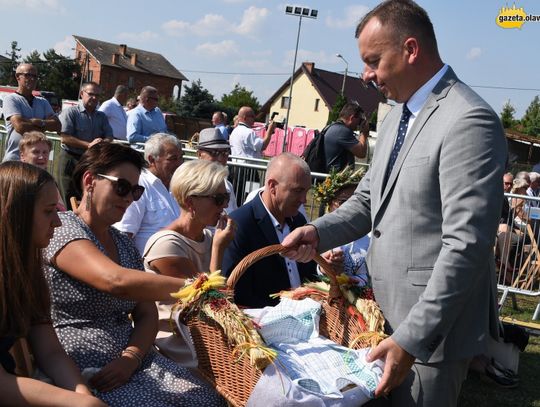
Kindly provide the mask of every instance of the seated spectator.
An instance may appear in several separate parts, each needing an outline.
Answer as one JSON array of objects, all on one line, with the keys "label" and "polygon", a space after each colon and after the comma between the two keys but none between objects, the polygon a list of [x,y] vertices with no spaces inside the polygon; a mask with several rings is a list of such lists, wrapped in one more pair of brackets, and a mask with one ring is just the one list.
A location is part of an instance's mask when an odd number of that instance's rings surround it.
[{"label": "seated spectator", "polygon": [[[339,273],[343,272],[353,278],[359,286],[363,286],[370,285],[369,277],[365,259],[370,242],[370,233],[352,242],[326,252],[321,255],[330,262]],[[343,171],[337,172],[333,172],[327,177],[325,181],[318,185],[314,195],[320,200],[322,205],[327,205],[328,212],[332,212],[338,208],[352,196],[365,171],[363,170],[354,171],[353,167],[346,167]]]},{"label": "seated spectator", "polygon": [[53,325],[63,347],[81,369],[93,368],[98,370],[89,381],[97,396],[111,406],[141,405],[150,406],[177,405],[223,405],[221,398],[211,389],[185,369],[156,352],[152,346],[157,332],[158,320],[154,301],[170,299],[170,293],[175,292],[185,284],[183,279],[145,273],[139,253],[129,237],[111,226],[120,219],[129,205],[141,197],[144,188],[137,184],[144,161],[140,154],[129,147],[104,141],[93,146],[82,156],[74,171],[74,184],[82,193],[82,201],[76,211],[60,213],[62,224],[56,231],[45,252],[45,273],[51,292]]},{"label": "seated spectator", "polygon": [[[61,225],[55,209],[59,189],[51,175],[36,166],[12,161],[0,165],[0,206],[3,216],[0,229],[0,315],[0,404],[34,406],[52,405],[57,406],[106,406],[95,398],[84,383],[79,370],[63,350],[54,332],[50,318],[50,302],[48,289],[41,267],[42,260],[41,251],[47,246],[55,228]],[[56,385],[52,385],[27,377],[16,377],[15,372],[15,363],[9,352],[16,339],[23,337],[28,339],[36,364]]]},{"label": "seated spectator", "polygon": [[[311,186],[311,174],[308,166],[301,158],[290,153],[283,153],[271,159],[267,168],[264,190],[251,201],[231,213],[230,217],[237,223],[237,230],[234,239],[225,251],[222,271],[228,277],[239,261],[252,252],[266,246],[280,243],[292,230],[307,223],[305,217],[298,212],[299,205],[306,203],[306,195]],[[234,297],[237,304],[250,307],[258,308],[270,305],[276,305],[279,300],[270,298],[270,294],[300,286],[303,281],[314,276],[316,272],[315,262],[297,263],[276,254],[260,260],[248,269],[236,284]]]},{"label": "seated spectator", "polygon": [[[197,157],[200,159],[216,162],[226,167],[227,165],[228,158],[231,152],[230,144],[227,140],[223,140],[220,135],[219,130],[215,128],[208,128],[201,131],[198,138],[197,153]],[[230,213],[237,208],[236,197],[232,183],[226,178],[225,183],[227,191],[230,195],[228,206],[225,209],[226,213]]]},{"label": "seated spectator", "polygon": [[[49,157],[52,146],[52,142],[42,133],[37,131],[31,131],[24,134],[19,143],[20,161],[34,165],[45,170],[48,170]],[[61,196],[60,192],[58,192],[58,196],[57,211],[65,211],[66,207]]]},{"label": "seated spectator", "polygon": [[180,214],[180,209],[176,201],[169,192],[169,187],[172,176],[183,160],[183,153],[180,141],[174,136],[162,133],[158,133],[150,137],[145,143],[144,154],[149,169],[143,169],[139,178],[139,184],[144,187],[144,192],[140,199],[133,203],[128,207],[121,220],[114,225],[119,230],[127,233],[133,238],[141,256],[143,255],[145,245],[150,236],[175,220]]},{"label": "seated spectator", "polygon": [[[529,176],[530,182],[529,187],[526,192],[527,195],[531,197],[539,197],[540,195],[540,174],[536,172],[529,172]],[[529,201],[529,206],[536,207],[540,206],[538,201],[531,201],[533,200]]]},{"label": "seated spectator", "polygon": [[[510,261],[510,254],[516,246],[526,244],[530,239],[527,233],[527,222],[528,216],[525,209],[525,198],[511,197],[509,205],[505,205],[506,198],[504,198],[500,223],[498,228],[497,237],[497,250],[500,261],[499,269],[500,271],[499,284],[510,284],[514,270],[514,261]],[[511,194],[526,195],[526,191],[529,186],[524,178],[517,178],[517,175],[513,182],[513,186],[510,192]]]},{"label": "seated spectator", "polygon": [[48,169],[49,156],[52,148],[52,142],[46,137],[44,133],[37,131],[25,132],[19,143],[20,160],[36,166],[45,170]]},{"label": "seated spectator", "polygon": [[[230,198],[224,184],[227,174],[227,168],[217,163],[199,160],[193,160],[185,163],[177,169],[171,182],[171,191],[182,209],[180,217],[163,229],[154,234],[147,242],[144,253],[144,264],[147,271],[173,277],[186,278],[193,277],[202,272],[216,271],[220,269],[224,251],[232,239],[234,232],[233,222],[223,212]],[[192,356],[184,351],[188,348],[179,336],[172,334],[169,321],[171,312],[170,301],[158,304],[160,327],[156,344],[162,353],[181,364],[191,367]],[[215,227],[215,235],[208,227]]]}]

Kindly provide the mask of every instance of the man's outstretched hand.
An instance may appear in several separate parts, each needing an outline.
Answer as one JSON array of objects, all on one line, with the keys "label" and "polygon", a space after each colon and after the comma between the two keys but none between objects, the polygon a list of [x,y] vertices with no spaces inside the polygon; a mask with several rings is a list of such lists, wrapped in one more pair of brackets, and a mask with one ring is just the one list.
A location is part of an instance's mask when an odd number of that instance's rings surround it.
[{"label": "man's outstretched hand", "polygon": [[286,257],[298,262],[306,262],[310,261],[314,258],[319,241],[319,238],[317,230],[314,225],[306,225],[296,229],[286,236],[281,244],[285,247],[290,249],[281,254]]},{"label": "man's outstretched hand", "polygon": [[381,359],[385,360],[385,366],[382,378],[375,391],[375,397],[387,396],[392,389],[400,385],[405,379],[409,373],[415,359],[414,357],[402,348],[390,337],[382,341],[374,348],[370,352],[366,358],[367,362],[373,362],[374,360]]}]

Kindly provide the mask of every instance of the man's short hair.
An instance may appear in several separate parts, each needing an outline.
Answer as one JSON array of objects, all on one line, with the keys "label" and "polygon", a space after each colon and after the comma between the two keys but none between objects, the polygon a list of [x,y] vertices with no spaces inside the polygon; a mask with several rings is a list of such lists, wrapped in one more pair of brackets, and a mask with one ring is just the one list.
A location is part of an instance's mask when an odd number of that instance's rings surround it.
[{"label": "man's short hair", "polygon": [[367,24],[372,18],[376,18],[385,28],[390,28],[395,35],[397,43],[400,43],[409,37],[413,37],[417,39],[420,44],[433,51],[437,51],[437,42],[433,26],[427,13],[424,9],[414,2],[410,0],[386,0],[378,5],[364,16],[357,26],[354,37],[358,38]]},{"label": "man's short hair", "polygon": [[84,89],[89,86],[92,86],[100,88],[100,85],[97,83],[93,81],[87,81],[89,82],[84,82],[81,89]]},{"label": "man's short hair", "polygon": [[182,149],[181,142],[174,136],[170,134],[164,133],[155,133],[145,142],[144,151],[144,157],[147,162],[149,162],[149,155],[155,158],[160,156],[163,151],[163,145],[167,144],[171,144],[175,145],[178,149]]},{"label": "man's short hair", "polygon": [[344,119],[345,119],[351,116],[358,117],[365,115],[363,110],[359,104],[355,102],[347,102],[343,107],[340,112],[339,114],[339,118]]},{"label": "man's short hair", "polygon": [[50,151],[52,148],[52,142],[46,137],[44,133],[37,131],[31,131],[29,132],[25,132],[19,142],[19,151],[22,152],[31,147],[41,142],[47,143]]},{"label": "man's short hair", "polygon": [[529,178],[531,183],[540,180],[540,174],[536,172],[529,172]]},{"label": "man's short hair", "polygon": [[224,122],[225,120],[224,113],[220,111],[217,111],[212,114],[216,116],[217,116],[217,119],[218,117],[220,121]]},{"label": "man's short hair", "polygon": [[158,91],[155,87],[151,86],[144,86],[141,90],[139,97],[141,98],[151,93],[157,93]]},{"label": "man's short hair", "polygon": [[123,85],[118,85],[115,90],[115,91],[114,95],[117,96],[122,94],[126,94],[129,92],[129,88],[127,86]]},{"label": "man's short hair", "polygon": [[[287,152],[285,152],[273,157],[269,162],[267,166],[267,170],[265,176],[265,185],[271,177],[275,177],[274,171],[276,172],[274,168],[284,161],[287,161],[287,168],[292,168],[293,165],[297,165],[305,174],[311,178],[311,172],[309,167],[307,163],[300,157],[294,154]],[[280,173],[282,171],[276,171]]]},{"label": "man's short hair", "polygon": [[18,65],[15,72],[15,75],[17,75],[21,73],[22,68],[26,66],[30,67],[37,72],[37,69],[33,64],[29,63],[22,63]]}]

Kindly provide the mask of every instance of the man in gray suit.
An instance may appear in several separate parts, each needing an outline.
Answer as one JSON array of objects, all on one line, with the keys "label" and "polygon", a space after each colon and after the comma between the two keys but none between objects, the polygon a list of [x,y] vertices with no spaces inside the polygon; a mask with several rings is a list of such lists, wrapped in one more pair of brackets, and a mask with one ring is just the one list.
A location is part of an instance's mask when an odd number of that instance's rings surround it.
[{"label": "man in gray suit", "polygon": [[358,25],[356,32],[361,57],[365,63],[364,80],[374,81],[387,97],[397,102],[381,125],[372,165],[351,199],[334,212],[292,232],[282,244],[290,248],[287,255],[300,262],[310,259],[316,250],[321,252],[356,239],[372,230],[372,239],[367,261],[373,283],[375,296],[385,315],[390,336],[371,351],[369,359],[385,359],[386,365],[383,377],[376,391],[376,396],[391,394],[392,405],[455,406],[470,359],[483,352],[488,336],[498,338],[495,275],[493,251],[503,192],[501,183],[507,151],[503,130],[496,113],[476,94],[456,77],[453,71],[439,56],[433,27],[426,12],[415,3],[406,1],[384,1],[367,14]]}]

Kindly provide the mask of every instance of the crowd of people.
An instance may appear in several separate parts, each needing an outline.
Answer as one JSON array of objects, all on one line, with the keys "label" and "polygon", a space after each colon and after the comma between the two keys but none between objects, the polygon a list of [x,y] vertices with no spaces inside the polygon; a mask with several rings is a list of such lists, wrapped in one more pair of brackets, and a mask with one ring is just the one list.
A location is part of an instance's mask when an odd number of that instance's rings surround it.
[{"label": "crowd of people", "polygon": [[[455,405],[471,358],[482,353],[489,337],[498,338],[494,248],[499,262],[511,268],[510,247],[528,237],[520,225],[528,222],[525,200],[520,197],[502,198],[501,177],[505,192],[538,197],[540,173],[505,174],[506,146],[500,120],[490,107],[457,77],[439,55],[433,27],[426,12],[412,1],[384,1],[364,16],[356,30],[360,54],[365,63],[364,80],[374,81],[385,96],[397,102],[382,124],[372,165],[366,174],[353,171],[355,158],[366,154],[366,117],[357,103],[347,103],[324,137],[329,178],[317,187],[325,214],[311,223],[303,209],[313,182],[308,164],[295,154],[283,153],[269,160],[260,188],[248,197],[244,184],[233,186],[231,180],[244,179],[243,158],[261,158],[277,125],[271,121],[263,137],[254,134],[255,111],[249,106],[240,107],[234,127],[228,128],[228,118],[221,111],[212,114],[213,127],[200,131],[196,159],[184,162],[181,141],[169,133],[158,105],[158,89],[148,85],[141,89],[137,105],[127,113],[128,87],[118,86],[113,97],[100,105],[101,87],[92,81],[82,85],[79,104],[54,115],[45,99],[33,96],[38,72],[30,63],[17,67],[18,93],[5,99],[8,137],[6,154],[0,168],[0,210],[4,215],[0,230],[0,399],[11,399],[14,403],[98,406],[227,405],[214,388],[199,376],[189,346],[170,329],[171,295],[200,273],[220,270],[227,277],[242,258],[257,249],[281,242],[288,252],[262,259],[242,275],[234,290],[234,302],[243,307],[260,308],[278,303],[270,295],[318,278],[314,255],[320,251],[338,273],[346,273],[361,286],[370,285],[385,315],[389,337],[371,350],[367,360],[386,359],[385,372],[375,394],[379,402],[394,405]],[[9,349],[21,337],[28,338],[37,365],[55,384],[17,376]],[[56,181],[46,172],[51,145],[43,131],[58,131],[63,146],[58,158],[62,177]],[[113,139],[144,143],[144,158],[138,151]],[[232,175],[227,166],[230,154],[238,157]],[[359,138],[352,132],[360,126],[363,131]]]}]

